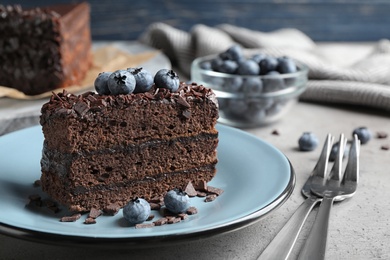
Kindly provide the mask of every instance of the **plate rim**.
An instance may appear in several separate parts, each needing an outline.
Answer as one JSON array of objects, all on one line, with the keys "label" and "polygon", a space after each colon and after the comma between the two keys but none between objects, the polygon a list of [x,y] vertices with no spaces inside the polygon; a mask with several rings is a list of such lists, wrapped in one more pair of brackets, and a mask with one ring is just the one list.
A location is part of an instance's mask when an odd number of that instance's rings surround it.
[{"label": "plate rim", "polygon": [[[0,234],[29,241],[47,244],[66,246],[89,247],[89,246],[96,247],[97,246],[110,249],[126,248],[131,249],[135,247],[151,247],[160,246],[168,244],[174,244],[202,239],[233,232],[253,224],[259,221],[278,208],[290,197],[294,189],[296,181],[296,175],[293,167],[289,159],[282,153],[287,161],[289,168],[289,179],[287,185],[277,197],[265,206],[250,213],[242,217],[224,223],[190,232],[183,232],[176,234],[142,236],[140,237],[101,237],[77,236],[33,230],[0,222]],[[233,127],[222,125],[218,123],[217,127],[221,127],[233,131],[256,138],[279,151],[277,148],[254,135]],[[10,134],[36,127],[34,126],[10,133]]]}]

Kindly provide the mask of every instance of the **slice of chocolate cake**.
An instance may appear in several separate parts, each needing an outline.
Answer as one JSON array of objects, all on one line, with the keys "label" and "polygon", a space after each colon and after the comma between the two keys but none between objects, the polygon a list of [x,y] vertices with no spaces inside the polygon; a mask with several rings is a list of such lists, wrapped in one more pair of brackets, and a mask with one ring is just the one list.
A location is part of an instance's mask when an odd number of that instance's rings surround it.
[{"label": "slice of chocolate cake", "polygon": [[16,89],[28,95],[36,95],[59,88],[80,84],[84,78],[92,62],[90,24],[90,9],[87,3],[68,4],[24,10],[19,6],[0,6],[0,85]]},{"label": "slice of chocolate cake", "polygon": [[113,202],[123,206],[135,196],[149,199],[162,194],[174,188],[185,188],[188,182],[210,181],[216,173],[218,133],[215,127],[218,116],[218,107],[215,95],[211,90],[200,85],[181,83],[177,92],[172,92],[167,89],[153,87],[145,93],[112,95],[101,95],[91,92],[78,96],[65,92],[53,95],[48,103],[42,107],[41,123],[44,136],[43,156],[41,161],[42,171],[41,181],[43,190],[54,199],[67,206],[73,211],[87,211],[92,208],[102,209]]}]

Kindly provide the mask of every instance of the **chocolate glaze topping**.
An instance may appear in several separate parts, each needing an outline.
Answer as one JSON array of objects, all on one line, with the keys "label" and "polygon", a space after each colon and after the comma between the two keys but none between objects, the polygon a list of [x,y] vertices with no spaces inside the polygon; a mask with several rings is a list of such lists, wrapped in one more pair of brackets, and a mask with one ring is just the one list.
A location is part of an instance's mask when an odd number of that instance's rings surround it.
[{"label": "chocolate glaze topping", "polygon": [[41,110],[42,114],[41,119],[41,124],[44,124],[49,117],[56,116],[64,116],[79,117],[87,119],[97,111],[101,111],[109,107],[120,107],[124,108],[135,102],[140,103],[147,101],[179,104],[183,107],[182,115],[188,119],[191,115],[191,104],[186,100],[195,100],[202,101],[207,98],[218,106],[216,97],[212,90],[196,83],[188,84],[182,82],[177,92],[172,92],[168,89],[152,87],[150,91],[143,93],[131,94],[114,96],[110,95],[99,95],[93,92],[87,92],[81,95],[76,95],[69,93],[65,90],[61,93],[53,93],[48,103],[44,104]]}]

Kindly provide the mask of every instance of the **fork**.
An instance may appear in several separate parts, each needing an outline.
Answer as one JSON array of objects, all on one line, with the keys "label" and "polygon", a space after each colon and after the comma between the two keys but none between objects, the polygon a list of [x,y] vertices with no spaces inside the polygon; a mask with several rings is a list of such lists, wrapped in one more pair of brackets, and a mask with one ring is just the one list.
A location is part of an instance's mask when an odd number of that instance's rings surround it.
[{"label": "fork", "polygon": [[327,171],[328,161],[333,141],[333,137],[329,134],[328,134],[323,147],[319,158],[310,176],[307,180],[302,189],[302,194],[307,198],[297,209],[284,226],[261,254],[258,259],[262,260],[271,259],[287,259],[309,214],[317,203],[319,203],[322,199],[311,192],[311,187],[312,177],[316,175],[324,175]]},{"label": "fork", "polygon": [[304,246],[299,255],[298,259],[324,259],[326,250],[330,212],[334,201],[341,201],[354,195],[356,191],[359,177],[359,158],[360,142],[355,134],[354,136],[349,153],[348,162],[344,172],[344,176],[342,178],[342,162],[346,141],[342,133],[340,137],[338,153],[332,169],[329,174],[318,173],[312,177],[311,190],[314,194],[323,197],[321,205],[312,228]]}]

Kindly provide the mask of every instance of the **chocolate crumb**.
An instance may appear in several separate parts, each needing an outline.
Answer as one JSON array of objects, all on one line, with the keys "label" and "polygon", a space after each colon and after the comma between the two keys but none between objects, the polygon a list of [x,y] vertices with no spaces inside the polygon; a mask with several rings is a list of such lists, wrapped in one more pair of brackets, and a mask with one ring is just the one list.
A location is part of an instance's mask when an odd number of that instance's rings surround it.
[{"label": "chocolate crumb", "polygon": [[79,219],[80,219],[81,215],[82,214],[78,213],[76,214],[75,214],[71,216],[65,216],[60,219],[61,222],[74,222]]},{"label": "chocolate crumb", "polygon": [[217,197],[217,195],[215,194],[209,194],[211,195],[207,195],[204,201],[206,202],[210,202],[215,200]]},{"label": "chocolate crumb", "polygon": [[194,215],[198,213],[198,211],[196,207],[191,207],[187,209],[186,213],[189,215]]},{"label": "chocolate crumb", "polygon": [[157,203],[149,203],[151,208],[151,210],[159,210],[161,208],[161,204]]},{"label": "chocolate crumb", "polygon": [[222,189],[210,186],[208,186],[207,189],[208,192],[214,194],[218,196],[222,194],[224,191]]},{"label": "chocolate crumb", "polygon": [[168,219],[167,223],[170,224],[174,224],[180,222],[181,222],[182,219],[179,217],[168,217],[170,218],[166,218]]},{"label": "chocolate crumb", "polygon": [[383,150],[389,150],[390,148],[390,146],[388,145],[382,145],[381,148]]},{"label": "chocolate crumb", "polygon": [[117,214],[120,208],[121,207],[117,204],[116,203],[112,203],[112,204],[106,206],[103,210],[106,214],[113,216]]},{"label": "chocolate crumb", "polygon": [[145,228],[150,228],[155,226],[155,224],[153,223],[142,223],[140,224],[136,224],[135,227],[136,229]]},{"label": "chocolate crumb", "polygon": [[188,218],[188,214],[184,213],[179,213],[178,216],[179,218],[180,216],[181,220],[184,220]]},{"label": "chocolate crumb", "polygon": [[150,220],[154,219],[155,216],[152,214],[150,214],[146,221],[150,221]]},{"label": "chocolate crumb", "polygon": [[193,182],[189,182],[186,187],[184,191],[186,192],[189,197],[193,197],[197,196],[197,192],[194,187],[192,183]]},{"label": "chocolate crumb", "polygon": [[153,222],[155,225],[156,226],[161,226],[167,224],[167,220],[168,222],[167,218],[163,218],[165,217],[161,218]]},{"label": "chocolate crumb", "polygon": [[208,192],[207,191],[207,182],[203,180],[199,181],[194,185],[194,188],[198,191]]},{"label": "chocolate crumb", "polygon": [[273,135],[280,135],[279,131],[278,130],[274,130],[270,133]]},{"label": "chocolate crumb", "polygon": [[89,213],[88,218],[92,218],[95,219],[101,215],[102,213],[102,211],[96,208],[91,208],[90,212]]},{"label": "chocolate crumb", "polygon": [[85,219],[84,224],[96,224],[96,219],[91,217],[89,217]]},{"label": "chocolate crumb", "polygon": [[388,134],[386,132],[382,131],[378,131],[376,134],[376,137],[379,139],[383,139],[387,138]]},{"label": "chocolate crumb", "polygon": [[207,195],[207,193],[205,192],[197,191],[197,196],[200,197],[206,197]]}]

